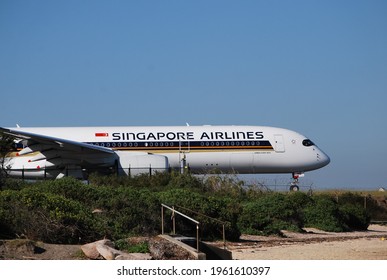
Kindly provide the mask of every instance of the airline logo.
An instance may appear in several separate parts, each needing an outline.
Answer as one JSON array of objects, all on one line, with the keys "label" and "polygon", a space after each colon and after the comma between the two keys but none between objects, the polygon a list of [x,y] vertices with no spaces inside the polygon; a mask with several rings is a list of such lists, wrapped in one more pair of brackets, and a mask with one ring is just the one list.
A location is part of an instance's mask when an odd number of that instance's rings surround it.
[{"label": "airline logo", "polygon": [[[198,135],[194,135],[194,132],[159,132],[149,133],[141,132],[137,133],[127,132],[119,132],[112,133],[112,141],[118,141],[126,140],[133,141],[143,140],[150,141],[157,141],[192,140],[198,139],[201,140],[262,140],[264,137],[263,132],[259,131],[246,131],[224,132],[203,132]],[[108,137],[105,134],[104,137]]]}]

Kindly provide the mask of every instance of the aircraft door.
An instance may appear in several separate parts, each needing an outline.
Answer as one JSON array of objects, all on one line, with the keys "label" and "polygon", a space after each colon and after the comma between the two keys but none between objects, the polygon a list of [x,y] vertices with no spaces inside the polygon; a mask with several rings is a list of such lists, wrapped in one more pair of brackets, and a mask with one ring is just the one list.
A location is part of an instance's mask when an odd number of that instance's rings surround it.
[{"label": "aircraft door", "polygon": [[180,169],[181,173],[183,173],[189,170],[189,165],[186,154],[190,152],[190,142],[188,141],[180,141],[179,144],[179,153]]},{"label": "aircraft door", "polygon": [[280,153],[285,152],[285,146],[284,139],[283,135],[277,134],[278,135],[274,135],[275,144],[275,148],[274,146],[276,152]]},{"label": "aircraft door", "polygon": [[179,142],[179,149],[180,153],[185,153],[190,152],[190,142],[188,141],[183,141]]}]

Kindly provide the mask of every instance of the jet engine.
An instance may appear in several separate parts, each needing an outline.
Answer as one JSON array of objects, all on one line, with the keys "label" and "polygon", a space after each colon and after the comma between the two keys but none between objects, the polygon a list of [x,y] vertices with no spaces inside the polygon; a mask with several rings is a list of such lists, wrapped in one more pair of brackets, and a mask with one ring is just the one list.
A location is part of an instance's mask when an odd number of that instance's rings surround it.
[{"label": "jet engine", "polygon": [[162,172],[167,171],[169,167],[168,159],[166,156],[144,153],[120,152],[115,152],[118,156],[118,173],[121,175],[127,175],[131,176],[140,174],[145,173],[149,173],[151,174],[157,172]]}]

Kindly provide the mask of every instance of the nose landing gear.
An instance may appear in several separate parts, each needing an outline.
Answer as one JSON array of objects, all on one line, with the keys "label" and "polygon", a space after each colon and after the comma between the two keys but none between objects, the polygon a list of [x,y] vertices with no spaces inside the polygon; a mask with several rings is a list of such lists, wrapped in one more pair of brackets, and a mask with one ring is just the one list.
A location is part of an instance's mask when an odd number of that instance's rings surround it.
[{"label": "nose landing gear", "polygon": [[299,187],[294,181],[290,186],[289,190],[295,192],[299,191]]},{"label": "nose landing gear", "polygon": [[298,185],[299,181],[299,177],[303,177],[305,175],[302,173],[294,172],[292,175],[293,179],[294,179],[290,186],[289,190],[292,191],[299,191],[299,187]]}]

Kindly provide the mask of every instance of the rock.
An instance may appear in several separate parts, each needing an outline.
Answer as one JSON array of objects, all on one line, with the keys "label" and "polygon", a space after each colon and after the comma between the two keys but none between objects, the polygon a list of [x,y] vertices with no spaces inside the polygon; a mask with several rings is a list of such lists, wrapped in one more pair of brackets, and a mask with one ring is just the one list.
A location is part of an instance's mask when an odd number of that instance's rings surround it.
[{"label": "rock", "polygon": [[159,237],[157,237],[149,242],[149,251],[150,251],[153,258],[153,259],[160,260],[165,260],[169,259],[178,260],[187,260],[194,259],[192,255],[190,253],[183,249]]},{"label": "rock", "polygon": [[107,239],[103,239],[95,242],[86,244],[81,246],[81,249],[86,256],[91,259],[98,259],[101,255],[99,251],[97,250],[97,246],[100,245],[110,246],[112,247],[114,246],[112,242],[111,241]]},{"label": "rock", "polygon": [[81,246],[82,250],[87,257],[91,259],[99,259],[102,257],[107,260],[149,260],[153,258],[150,254],[134,253],[127,253],[114,249],[114,243],[107,239],[103,239],[105,240],[100,240],[95,242],[86,244]]},{"label": "rock", "polygon": [[113,260],[117,257],[116,256],[120,255],[121,252],[115,249],[104,244],[97,244],[96,249],[104,259],[109,260]]}]

